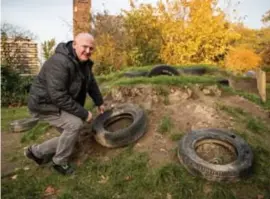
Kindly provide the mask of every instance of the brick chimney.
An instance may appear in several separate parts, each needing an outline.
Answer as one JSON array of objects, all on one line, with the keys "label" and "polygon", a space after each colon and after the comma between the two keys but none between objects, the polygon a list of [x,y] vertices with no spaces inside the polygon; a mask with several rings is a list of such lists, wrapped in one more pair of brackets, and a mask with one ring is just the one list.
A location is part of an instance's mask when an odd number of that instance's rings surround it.
[{"label": "brick chimney", "polygon": [[78,33],[83,32],[90,32],[90,16],[91,0],[73,0],[73,37],[75,37]]}]

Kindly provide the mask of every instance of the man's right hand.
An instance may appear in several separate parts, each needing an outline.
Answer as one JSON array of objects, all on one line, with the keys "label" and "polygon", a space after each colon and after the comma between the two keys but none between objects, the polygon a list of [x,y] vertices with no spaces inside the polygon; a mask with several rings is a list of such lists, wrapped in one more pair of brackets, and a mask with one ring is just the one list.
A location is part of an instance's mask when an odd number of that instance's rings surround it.
[{"label": "man's right hand", "polygon": [[92,114],[89,110],[88,114],[88,118],[87,116],[86,122],[90,123],[92,119]]}]

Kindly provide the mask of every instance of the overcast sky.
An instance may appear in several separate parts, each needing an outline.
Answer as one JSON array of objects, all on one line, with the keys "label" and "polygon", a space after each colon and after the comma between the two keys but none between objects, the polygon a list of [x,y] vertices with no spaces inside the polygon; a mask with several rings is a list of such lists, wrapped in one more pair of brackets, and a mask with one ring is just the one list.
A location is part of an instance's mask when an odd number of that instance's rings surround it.
[{"label": "overcast sky", "polygon": [[[40,42],[54,38],[55,38],[57,42],[66,41],[72,39],[72,28],[71,30],[73,0],[1,0],[1,23],[7,22],[21,27],[27,30],[29,30],[37,36],[37,41]],[[241,4],[237,7],[238,16],[246,17],[244,22],[247,27],[254,28],[259,28],[263,26],[261,22],[262,15],[268,10],[270,9],[270,0],[241,0]],[[120,13],[121,9],[129,9],[129,0],[92,0],[92,11],[96,12],[104,10],[104,8],[109,11],[110,14]],[[138,2],[151,3],[155,3],[157,0],[138,0]],[[236,4],[237,0],[232,0],[232,4]]]}]

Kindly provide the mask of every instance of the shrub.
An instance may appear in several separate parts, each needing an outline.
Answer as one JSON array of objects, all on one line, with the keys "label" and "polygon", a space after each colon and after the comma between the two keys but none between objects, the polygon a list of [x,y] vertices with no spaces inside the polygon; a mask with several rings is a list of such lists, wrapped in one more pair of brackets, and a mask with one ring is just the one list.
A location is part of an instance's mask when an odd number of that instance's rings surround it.
[{"label": "shrub", "polygon": [[225,59],[225,67],[230,70],[237,72],[245,72],[249,70],[255,69],[255,68],[259,67],[261,60],[260,56],[253,52],[252,50],[243,48],[242,47],[238,47],[230,50]]},{"label": "shrub", "polygon": [[18,106],[25,105],[27,102],[27,98],[33,78],[32,76],[23,77],[18,74],[20,73],[18,73],[7,66],[1,66],[1,105],[4,106]]}]

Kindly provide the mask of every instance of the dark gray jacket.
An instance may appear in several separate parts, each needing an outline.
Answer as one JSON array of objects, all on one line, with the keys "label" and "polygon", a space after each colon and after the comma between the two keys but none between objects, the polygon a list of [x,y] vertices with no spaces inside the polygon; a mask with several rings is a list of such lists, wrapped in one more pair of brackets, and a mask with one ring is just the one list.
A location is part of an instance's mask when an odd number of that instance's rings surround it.
[{"label": "dark gray jacket", "polygon": [[90,60],[84,63],[79,62],[72,48],[72,41],[67,43],[60,43],[57,47],[53,56],[52,56],[45,62],[38,75],[33,82],[30,92],[28,103],[28,107],[31,112],[39,113],[43,114],[58,113],[63,110],[79,117],[84,120],[88,117],[88,111],[84,107],[83,108],[87,91],[93,100],[96,106],[99,106],[103,104],[103,99],[94,77],[92,71],[93,62]]}]

